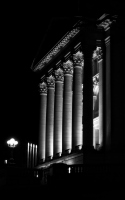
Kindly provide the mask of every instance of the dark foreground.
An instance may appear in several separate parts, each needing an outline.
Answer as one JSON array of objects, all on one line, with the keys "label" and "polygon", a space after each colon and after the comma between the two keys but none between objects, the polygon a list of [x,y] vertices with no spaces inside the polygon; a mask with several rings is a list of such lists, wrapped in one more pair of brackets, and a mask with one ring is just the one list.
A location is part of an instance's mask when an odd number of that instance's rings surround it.
[{"label": "dark foreground", "polygon": [[29,198],[33,197],[35,198],[39,197],[41,199],[45,198],[49,198],[62,199],[62,198],[69,199],[74,199],[74,198],[78,199],[82,197],[90,198],[103,199],[110,199],[114,198],[114,197],[118,199],[120,198],[124,199],[125,193],[125,184],[124,173],[116,172],[112,173],[107,173],[106,175],[102,174],[98,174],[90,173],[73,175],[69,174],[68,176],[61,177],[57,176],[53,176],[48,182],[46,185],[43,185],[40,178],[38,177],[34,177],[32,173],[25,170],[18,169],[16,168],[11,167],[7,169],[1,169],[0,180],[0,192],[1,196],[3,193],[3,200],[4,198],[5,197],[11,199],[18,199],[18,197]]}]

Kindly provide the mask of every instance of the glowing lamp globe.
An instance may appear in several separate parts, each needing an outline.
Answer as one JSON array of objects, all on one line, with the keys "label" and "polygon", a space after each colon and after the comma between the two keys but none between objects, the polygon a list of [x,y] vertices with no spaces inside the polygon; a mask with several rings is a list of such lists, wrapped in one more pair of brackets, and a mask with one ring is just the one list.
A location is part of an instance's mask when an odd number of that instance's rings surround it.
[{"label": "glowing lamp globe", "polygon": [[18,145],[18,140],[17,142],[14,138],[11,138],[11,139],[7,141],[8,146],[12,148],[16,147],[17,143]]}]

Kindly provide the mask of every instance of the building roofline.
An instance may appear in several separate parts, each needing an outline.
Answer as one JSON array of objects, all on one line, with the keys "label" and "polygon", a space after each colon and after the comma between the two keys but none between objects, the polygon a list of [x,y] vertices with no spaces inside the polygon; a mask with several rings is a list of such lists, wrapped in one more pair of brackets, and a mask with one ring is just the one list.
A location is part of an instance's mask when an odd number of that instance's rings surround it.
[{"label": "building roofline", "polygon": [[79,34],[80,29],[79,31],[78,25],[80,24],[81,20],[77,20],[79,21],[73,25],[75,26],[73,26],[72,30],[68,31],[51,49],[39,62],[34,65],[35,57],[32,63],[31,68],[34,72],[37,71],[41,70],[44,66],[50,62],[50,60],[54,59],[57,54],[71,41],[71,39],[75,37],[75,34],[76,36],[78,32]]},{"label": "building roofline", "polygon": [[[42,70],[46,65],[56,57],[58,53],[59,53],[67,46],[68,46],[69,43],[80,31],[81,24],[85,23],[86,25],[86,21],[87,21],[89,20],[82,17],[78,17],[78,19],[77,23],[74,24],[71,30],[66,33],[51,49],[43,58],[34,65],[35,59],[35,57],[32,63],[31,68],[34,72]],[[116,16],[111,16],[108,14],[104,13],[100,18],[95,21],[96,20],[94,20],[97,26],[97,27],[101,27],[101,28],[103,27],[99,25],[104,21],[108,19],[112,19],[111,18],[115,19],[118,17]],[[91,23],[91,18],[90,21]]]}]

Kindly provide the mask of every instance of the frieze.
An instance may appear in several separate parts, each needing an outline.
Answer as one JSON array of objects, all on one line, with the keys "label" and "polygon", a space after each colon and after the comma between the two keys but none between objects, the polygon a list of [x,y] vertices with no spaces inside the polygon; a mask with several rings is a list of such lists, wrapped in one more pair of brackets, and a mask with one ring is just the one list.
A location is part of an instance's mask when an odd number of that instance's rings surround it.
[{"label": "frieze", "polygon": [[56,47],[52,49],[49,54],[46,55],[33,70],[35,71],[40,70],[45,66],[45,64],[49,63],[50,60],[63,48],[69,43],[71,39],[75,37],[75,35],[77,35],[80,31],[80,29],[79,28],[75,28],[69,32],[68,33],[61,41],[62,42],[60,42],[55,46]]}]

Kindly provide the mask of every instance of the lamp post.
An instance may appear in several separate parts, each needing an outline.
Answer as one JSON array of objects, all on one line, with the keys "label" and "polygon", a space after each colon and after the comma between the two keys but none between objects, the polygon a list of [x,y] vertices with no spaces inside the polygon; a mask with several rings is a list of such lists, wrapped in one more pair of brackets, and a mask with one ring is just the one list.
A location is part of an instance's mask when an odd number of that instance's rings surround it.
[{"label": "lamp post", "polygon": [[13,138],[11,138],[11,139],[7,141],[8,146],[11,150],[10,154],[11,153],[10,157],[11,155],[9,162],[10,164],[14,164],[13,151],[16,146],[17,146],[18,142],[19,141],[17,141]]}]

